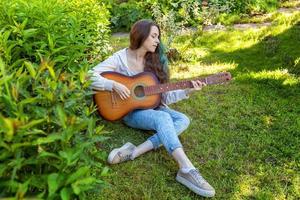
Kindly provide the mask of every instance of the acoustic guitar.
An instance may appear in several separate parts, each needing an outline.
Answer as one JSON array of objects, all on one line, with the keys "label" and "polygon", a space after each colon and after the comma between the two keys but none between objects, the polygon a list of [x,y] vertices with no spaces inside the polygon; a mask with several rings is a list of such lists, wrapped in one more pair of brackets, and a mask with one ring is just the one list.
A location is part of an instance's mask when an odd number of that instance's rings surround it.
[{"label": "acoustic guitar", "polygon": [[[109,121],[114,121],[120,119],[130,112],[136,109],[144,109],[155,108],[159,106],[161,101],[161,93],[174,90],[190,88],[193,88],[192,82],[189,80],[180,81],[180,82],[160,84],[160,83],[154,74],[150,72],[143,72],[138,74],[134,76],[126,76],[116,72],[104,72],[100,75],[106,78],[112,80],[119,82],[125,85],[130,91],[130,97],[124,100],[122,100],[118,94],[114,91],[108,91],[106,90],[102,91],[98,90],[94,95],[94,101],[97,106],[100,115],[105,119]],[[211,75],[203,78],[195,79],[204,82],[208,85],[217,84],[223,83],[231,80],[231,74],[228,72],[223,72],[217,74]]]}]

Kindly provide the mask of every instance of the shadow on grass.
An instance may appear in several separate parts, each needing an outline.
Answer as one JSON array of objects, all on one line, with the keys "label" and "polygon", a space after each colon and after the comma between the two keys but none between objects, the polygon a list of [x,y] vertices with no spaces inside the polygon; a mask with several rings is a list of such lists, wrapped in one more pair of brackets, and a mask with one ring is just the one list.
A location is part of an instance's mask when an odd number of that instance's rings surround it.
[{"label": "shadow on grass", "polygon": [[289,85],[293,87],[299,87],[299,83],[295,84],[285,84],[286,77],[279,77],[275,78],[269,77],[263,78],[264,75],[259,76],[259,78],[251,78],[251,75],[247,78],[243,78],[242,74],[266,73],[278,70],[285,70],[296,77],[300,77],[300,60],[299,62],[300,54],[300,21],[280,34],[275,36],[269,35],[261,39],[260,42],[248,48],[241,49],[231,52],[214,51],[208,56],[201,59],[202,63],[209,64],[216,62],[233,63],[238,65],[231,72],[234,77],[241,77],[240,81],[247,81],[265,84],[268,84],[272,87],[276,87],[284,89],[288,89]]}]

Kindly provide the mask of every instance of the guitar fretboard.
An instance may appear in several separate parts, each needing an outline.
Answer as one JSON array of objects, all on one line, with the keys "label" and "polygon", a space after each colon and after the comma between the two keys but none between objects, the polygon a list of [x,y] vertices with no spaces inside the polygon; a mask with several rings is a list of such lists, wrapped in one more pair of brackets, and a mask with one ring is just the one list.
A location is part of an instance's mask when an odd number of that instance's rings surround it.
[{"label": "guitar fretboard", "polygon": [[152,95],[162,93],[169,91],[181,89],[189,88],[193,87],[191,81],[180,81],[182,82],[172,83],[168,83],[156,85],[150,86],[145,87],[144,89],[145,95]]},{"label": "guitar fretboard", "polygon": [[[184,80],[186,81],[182,81],[174,83],[169,83],[154,85],[145,87],[144,89],[145,95],[152,95],[162,93],[169,91],[176,90],[180,89],[193,88],[193,85],[191,81],[189,80]],[[218,74],[217,74],[209,76],[204,78],[196,79],[193,81],[199,80],[205,83],[206,83],[206,85],[218,84],[224,82],[225,82],[231,79],[231,77],[225,77],[224,79],[224,76],[228,76],[228,74],[222,73]]]}]

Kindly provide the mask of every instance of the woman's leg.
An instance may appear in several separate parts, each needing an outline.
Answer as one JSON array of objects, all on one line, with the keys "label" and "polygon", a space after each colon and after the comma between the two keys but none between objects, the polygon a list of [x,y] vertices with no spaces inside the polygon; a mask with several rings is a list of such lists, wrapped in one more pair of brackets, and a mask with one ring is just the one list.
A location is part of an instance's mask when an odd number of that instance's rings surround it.
[{"label": "woman's leg", "polygon": [[164,146],[177,162],[180,168],[188,170],[195,168],[191,162],[186,155],[178,138],[178,135],[185,130],[188,126],[190,122],[188,118],[183,114],[174,110],[167,108],[163,107],[156,110],[149,109],[133,112],[124,118],[124,122],[128,125],[135,128],[150,130],[155,130],[158,132],[152,136],[145,142],[135,148],[131,156],[131,160],[146,152],[153,149],[157,148],[163,144]]},{"label": "woman's leg", "polygon": [[170,154],[175,149],[182,146],[178,138],[174,124],[173,120],[169,113],[159,110],[148,109],[146,110],[138,110],[134,111],[129,114],[123,119],[125,123],[126,124],[131,127],[146,130],[155,130],[157,135],[159,139],[159,142],[155,140],[150,140],[151,136],[149,139],[152,143],[154,148],[155,148],[162,143],[166,149]]},{"label": "woman's leg", "polygon": [[[171,117],[173,121],[174,127],[177,135],[180,135],[183,131],[187,129],[190,123],[190,121],[188,117],[184,114],[175,110],[165,107],[161,107],[157,110],[162,111],[168,113]],[[157,133],[153,135],[147,140],[151,140],[152,143],[155,144],[154,147],[155,149],[161,146],[162,146],[162,144],[159,138],[159,136]]]},{"label": "woman's leg", "polygon": [[[161,107],[157,110],[167,112],[171,117],[173,121],[175,130],[177,135],[180,135],[183,131],[187,129],[190,123],[190,121],[188,117],[184,114],[169,108],[163,107]],[[155,134],[149,138],[143,143],[138,146],[137,147],[134,151],[132,155],[132,159],[133,159],[153,149],[162,146],[162,144],[157,133]],[[154,148],[154,146],[153,144],[156,144]]]}]

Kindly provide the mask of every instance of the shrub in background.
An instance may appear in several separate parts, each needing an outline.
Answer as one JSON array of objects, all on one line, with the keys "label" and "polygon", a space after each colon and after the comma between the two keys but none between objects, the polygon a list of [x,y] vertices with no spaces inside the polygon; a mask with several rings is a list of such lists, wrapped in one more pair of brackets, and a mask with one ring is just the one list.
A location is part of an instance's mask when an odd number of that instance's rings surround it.
[{"label": "shrub in background", "polygon": [[183,23],[176,23],[175,20],[175,13],[173,10],[169,11],[165,14],[161,11],[160,7],[156,4],[155,3],[152,7],[153,12],[153,16],[156,20],[155,19],[156,23],[160,26],[163,41],[167,51],[168,51],[176,35],[178,35],[180,31],[183,27]]},{"label": "shrub in background", "polygon": [[[98,189],[105,183],[98,178],[107,174],[107,169],[103,164],[106,156],[104,152],[97,148],[97,143],[106,139],[101,134],[103,126],[97,126],[98,118],[93,115],[95,109],[91,101],[91,96],[86,79],[86,73],[91,63],[96,59],[105,56],[107,51],[108,17],[107,9],[96,0],[34,0],[30,1],[18,0],[1,0],[0,5],[0,160],[0,197],[9,197],[13,196],[17,198],[30,197],[45,199],[74,199],[75,197],[84,198],[87,190]],[[91,174],[91,170],[96,174]]]},{"label": "shrub in background", "polygon": [[151,12],[150,7],[145,5],[146,4],[142,1],[132,1],[119,3],[118,1],[113,3],[112,3],[110,7],[111,17],[110,19],[111,23],[111,27],[113,31],[129,31],[131,26],[138,20],[143,19],[147,19],[151,18]]},{"label": "shrub in background", "polygon": [[[164,16],[171,12],[174,12],[173,20],[177,23],[183,22],[185,26],[191,26],[196,27],[204,23],[204,24],[221,23],[236,20],[242,15],[257,14],[273,11],[279,6],[280,0],[208,0],[206,1],[200,0],[147,0],[143,1],[129,0],[114,0],[109,3],[110,7],[112,27],[114,32],[121,31],[129,31],[132,24],[136,21],[143,18],[151,18],[155,20],[159,20],[152,15],[153,11],[153,5],[157,5]],[[203,11],[203,5],[207,5],[207,9]]]},{"label": "shrub in background", "polygon": [[224,6],[226,9],[226,13],[237,13],[235,14],[244,13],[249,14],[262,13],[272,11],[278,7],[280,1],[278,0],[208,0],[208,6],[211,7],[216,7],[220,9],[224,10]]},{"label": "shrub in background", "polygon": [[[279,0],[244,0],[246,1],[238,0],[209,0],[208,3],[208,8],[207,12],[203,13],[204,15],[204,20],[209,20],[211,24],[220,23],[227,25],[239,20],[239,18],[243,16],[260,14],[273,11],[279,6]],[[209,16],[211,17],[206,17]]]},{"label": "shrub in background", "polygon": [[185,24],[189,26],[194,25],[196,26],[199,18],[199,14],[200,2],[195,0],[179,0],[175,1],[167,0],[151,0],[139,1],[133,0],[125,1],[115,0],[108,4],[110,5],[111,18],[110,18],[112,30],[115,32],[120,31],[129,31],[132,24],[138,20],[143,19],[152,19],[156,21],[161,19],[156,18],[153,12],[158,8],[162,15],[170,15],[170,13],[175,13],[172,16],[174,21]]}]

